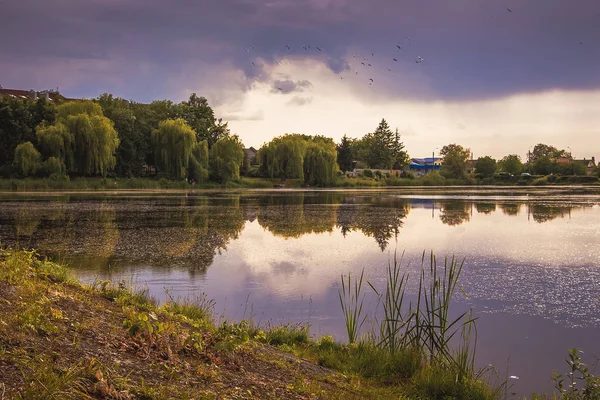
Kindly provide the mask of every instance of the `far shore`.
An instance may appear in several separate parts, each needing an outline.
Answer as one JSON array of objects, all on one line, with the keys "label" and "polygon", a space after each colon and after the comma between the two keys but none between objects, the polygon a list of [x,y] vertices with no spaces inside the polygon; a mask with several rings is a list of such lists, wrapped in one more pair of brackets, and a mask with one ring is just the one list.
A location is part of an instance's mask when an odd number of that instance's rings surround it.
[{"label": "far shore", "polygon": [[190,184],[185,181],[176,181],[163,179],[141,178],[124,179],[120,178],[75,178],[71,180],[31,179],[0,179],[0,193],[32,193],[49,192],[72,193],[91,192],[95,193],[136,192],[168,192],[173,193],[208,192],[232,192],[243,190],[276,191],[280,192],[293,191],[351,191],[355,190],[366,191],[396,190],[400,189],[413,191],[452,190],[477,190],[486,191],[500,188],[504,190],[541,189],[563,189],[572,188],[577,190],[588,189],[593,190],[600,187],[600,182],[573,182],[577,177],[560,177],[550,184],[547,177],[526,181],[520,180],[516,182],[497,181],[484,183],[474,180],[470,182],[427,182],[425,178],[409,179],[397,179],[391,186],[383,179],[353,178],[343,178],[339,180],[337,185],[325,187],[311,187],[303,186],[299,180],[287,180],[243,177],[239,180],[220,184],[213,182],[204,182],[196,184]]}]

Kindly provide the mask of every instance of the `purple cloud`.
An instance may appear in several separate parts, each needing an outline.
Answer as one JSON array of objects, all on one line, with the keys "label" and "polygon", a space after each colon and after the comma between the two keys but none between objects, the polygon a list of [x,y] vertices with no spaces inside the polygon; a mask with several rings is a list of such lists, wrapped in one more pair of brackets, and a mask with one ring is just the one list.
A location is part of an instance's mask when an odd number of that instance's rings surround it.
[{"label": "purple cloud", "polygon": [[[376,81],[387,80],[386,95],[430,99],[477,99],[552,89],[578,90],[600,88],[600,51],[596,41],[600,34],[598,0],[581,0],[574,4],[559,0],[508,1],[503,3],[462,0],[435,3],[400,0],[374,0],[370,2],[355,0],[174,0],[23,0],[2,3],[3,22],[0,26],[0,68],[3,87],[58,86],[68,88],[70,96],[94,96],[107,89],[144,102],[169,93],[165,78],[180,74],[183,65],[188,67],[197,61],[205,65],[228,63],[242,70],[249,80],[266,81],[270,78],[261,62],[273,63],[285,57],[312,58],[321,61],[337,74],[345,74],[360,67],[347,52],[356,52],[367,59],[373,71],[365,71]],[[398,69],[409,75],[424,75],[428,82],[428,90],[408,89],[393,78],[384,78]],[[419,64],[413,62],[419,55],[425,60]],[[239,89],[247,90],[251,84],[245,84]]]}]

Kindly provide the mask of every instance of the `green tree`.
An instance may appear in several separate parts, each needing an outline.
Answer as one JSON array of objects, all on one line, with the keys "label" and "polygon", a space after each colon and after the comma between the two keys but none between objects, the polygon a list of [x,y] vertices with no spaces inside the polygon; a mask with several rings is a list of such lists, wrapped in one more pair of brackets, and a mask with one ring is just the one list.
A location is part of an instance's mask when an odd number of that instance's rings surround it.
[{"label": "green tree", "polygon": [[502,172],[506,172],[510,174],[516,175],[520,174],[523,170],[524,166],[520,158],[517,154],[511,154],[506,156],[499,162],[499,166]]},{"label": "green tree", "polygon": [[0,96],[0,167],[8,167],[12,165],[14,157],[14,152],[18,144],[29,141],[36,145],[35,129],[43,121],[50,123],[54,123],[55,113],[55,107],[53,103],[45,101],[43,98],[36,100],[24,99],[20,99],[7,96]]},{"label": "green tree", "polygon": [[309,140],[303,164],[304,172],[304,183],[308,185],[321,186],[325,186],[333,184],[335,176],[339,170],[337,162],[337,151],[333,139],[320,136],[315,136]]},{"label": "green tree", "polygon": [[204,181],[208,179],[209,175],[209,154],[207,141],[203,139],[203,141],[195,143],[192,149],[189,161],[189,174],[188,179],[195,181]]},{"label": "green tree", "polygon": [[554,162],[559,158],[571,158],[570,153],[565,150],[560,150],[553,146],[541,143],[535,145],[533,150],[531,154],[530,162],[534,163],[538,160],[542,158],[547,158],[550,162]]},{"label": "green tree", "polygon": [[47,176],[51,178],[55,178],[62,177],[66,176],[66,167],[62,161],[55,157],[49,157],[43,164],[43,168]]},{"label": "green tree", "polygon": [[102,107],[104,115],[112,121],[116,130],[119,135],[120,142],[115,155],[116,160],[115,171],[118,175],[131,177],[141,175],[149,153],[152,151],[151,138],[151,131],[159,126],[148,127],[140,121],[145,117],[144,113],[140,113],[141,109],[137,104],[105,93],[96,100]]},{"label": "green tree", "polygon": [[30,141],[17,145],[14,152],[14,165],[19,174],[26,177],[28,176],[35,175],[41,167],[41,155]]},{"label": "green tree", "polygon": [[467,165],[470,155],[470,150],[456,144],[450,144],[445,146],[440,150],[440,154],[443,158],[442,165],[440,173],[446,178],[459,179],[464,179],[467,175]]},{"label": "green tree", "polygon": [[353,165],[353,140],[344,135],[341,140],[340,144],[336,147],[337,151],[337,162],[339,166],[340,170],[345,172],[351,170]]},{"label": "green tree", "polygon": [[404,145],[401,138],[397,127],[394,136],[394,141],[392,147],[393,164],[392,167],[394,169],[401,169],[409,163],[410,159],[408,153],[404,149]]},{"label": "green tree", "polygon": [[573,161],[572,164],[572,174],[580,176],[587,175],[587,165],[585,162],[577,161]]},{"label": "green tree", "polygon": [[394,134],[391,130],[386,120],[382,119],[375,131],[367,134],[359,141],[363,142],[360,144],[361,152],[360,156],[362,161],[363,161],[371,168],[391,169],[394,164]]},{"label": "green tree", "polygon": [[244,156],[244,147],[241,141],[237,135],[228,135],[219,139],[210,150],[210,157],[211,175],[213,179],[219,182],[226,182],[232,180],[238,180],[240,177],[240,168],[243,162]]},{"label": "green tree", "polygon": [[479,157],[475,164],[475,173],[483,177],[491,177],[495,173],[497,165],[496,160],[489,156]]},{"label": "green tree", "polygon": [[304,160],[310,138],[309,136],[297,134],[286,134],[275,138],[261,148],[257,157],[260,162],[260,169],[262,174],[271,178],[277,177],[283,179],[299,179],[304,182]]},{"label": "green tree", "polygon": [[283,179],[300,179],[302,183],[315,186],[330,185],[339,171],[337,160],[338,154],[335,144],[332,139],[321,136],[313,136],[297,134],[287,134],[276,138],[259,149],[258,157],[260,164],[260,170],[263,176],[276,177]]},{"label": "green tree", "polygon": [[532,167],[534,174],[541,175],[547,175],[553,173],[555,167],[555,163],[551,160],[549,156],[545,155],[537,158],[535,160]]},{"label": "green tree", "polygon": [[100,105],[91,101],[69,101],[56,107],[57,118],[54,126],[43,123],[39,126],[39,139],[44,152],[49,156],[55,157],[66,164],[68,171],[84,175],[106,175],[108,171],[113,169],[116,161],[114,155],[119,143],[119,138],[112,122],[104,116]]},{"label": "green tree", "polygon": [[53,125],[49,125],[44,123],[39,126],[37,130],[37,135],[38,145],[43,156],[47,158],[52,157],[57,159],[64,164],[67,163],[72,166],[74,162],[73,147],[73,138],[71,133],[67,127],[62,123],[58,122]]},{"label": "green tree", "polygon": [[190,158],[192,151],[197,143],[195,133],[183,119],[180,118],[176,119],[170,119],[160,122],[158,128],[152,132],[152,137],[157,167],[167,176],[174,179],[182,179],[186,177]]},{"label": "green tree", "polygon": [[216,119],[213,110],[209,105],[207,99],[203,97],[198,97],[196,93],[192,93],[187,101],[181,103],[182,116],[185,120],[192,128],[196,133],[198,141],[206,140],[210,149],[218,140],[230,134],[227,122],[223,124],[222,119]]}]

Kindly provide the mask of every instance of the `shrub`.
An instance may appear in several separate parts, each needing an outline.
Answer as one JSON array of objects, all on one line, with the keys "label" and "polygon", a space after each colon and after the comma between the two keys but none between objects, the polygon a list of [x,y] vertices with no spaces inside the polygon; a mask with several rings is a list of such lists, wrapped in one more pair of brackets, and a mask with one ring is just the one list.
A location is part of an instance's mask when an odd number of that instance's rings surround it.
[{"label": "shrub", "polygon": [[363,176],[369,178],[373,178],[374,176],[374,175],[371,169],[365,169],[363,172]]},{"label": "shrub", "polygon": [[410,179],[415,179],[415,174],[409,171],[402,171],[400,175],[401,178]]}]

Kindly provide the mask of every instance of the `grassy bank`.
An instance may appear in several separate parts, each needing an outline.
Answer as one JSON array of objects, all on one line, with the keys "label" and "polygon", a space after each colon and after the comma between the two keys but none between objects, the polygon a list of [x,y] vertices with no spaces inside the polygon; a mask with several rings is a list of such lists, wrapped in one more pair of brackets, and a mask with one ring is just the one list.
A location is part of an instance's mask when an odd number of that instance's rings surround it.
[{"label": "grassy bank", "polygon": [[158,305],[147,293],[132,290],[124,285],[101,281],[87,286],[72,280],[68,268],[38,258],[33,252],[2,250],[0,256],[0,392],[7,398],[75,398],[152,399],[175,398],[357,398],[407,399],[411,398],[478,399],[499,399],[499,393],[473,375],[459,377],[455,368],[426,359],[418,348],[402,348],[391,352],[369,341],[356,341],[348,345],[337,343],[330,337],[311,340],[307,326],[272,326],[262,329],[246,321],[235,323],[213,321],[212,303],[204,298]]},{"label": "grassy bank", "polygon": [[[504,384],[492,386],[484,378],[484,370],[474,370],[474,321],[468,312],[451,321],[448,316],[449,300],[456,291],[461,265],[452,260],[438,267],[433,257],[431,267],[423,268],[419,281],[419,292],[416,303],[404,303],[404,290],[408,277],[401,273],[396,262],[388,267],[387,285],[379,292],[361,277],[343,277],[340,301],[348,330],[349,344],[338,343],[330,336],[312,340],[308,327],[294,325],[257,327],[250,321],[215,321],[212,311],[214,303],[204,297],[179,301],[172,299],[159,306],[146,292],[104,280],[87,286],[72,279],[67,267],[39,258],[34,252],[1,249],[0,257],[0,399],[272,399],[506,399],[510,388]],[[551,377],[558,395],[547,397],[534,395],[531,399],[600,399],[600,379],[590,373],[574,348],[569,354],[567,373]],[[369,334],[359,337],[358,333],[363,322],[362,297],[363,286],[368,286],[378,294],[384,316]],[[459,346],[448,346],[453,337],[458,340]]]},{"label": "grassy bank", "polygon": [[[279,187],[292,188],[298,188],[303,187],[299,179],[286,180],[250,177],[243,177],[237,181],[231,181],[224,184],[209,181],[191,185],[185,181],[177,181],[164,179],[142,178],[99,178],[49,179],[0,179],[0,191],[15,191],[20,192],[58,190],[106,190],[149,189],[174,189],[178,190],[199,189],[227,189],[262,188],[266,189]],[[446,179],[436,172],[416,179],[380,176],[366,177],[351,177],[339,176],[331,187],[345,188],[386,187],[450,186],[479,185],[537,186],[588,185],[600,185],[598,177],[592,176],[563,176],[515,177],[459,180],[453,179]]]},{"label": "grassy bank", "polygon": [[151,189],[172,189],[179,190],[202,189],[226,189],[249,188],[273,188],[282,184],[289,188],[301,187],[299,180],[290,180],[282,181],[278,179],[250,178],[245,177],[237,181],[233,181],[223,184],[219,184],[215,182],[203,182],[192,185],[183,180],[179,181],[163,179],[141,178],[133,178],[129,179],[121,178],[78,178],[61,180],[43,179],[0,179],[0,191],[14,191],[19,192],[38,191],[61,190],[106,190]]}]

